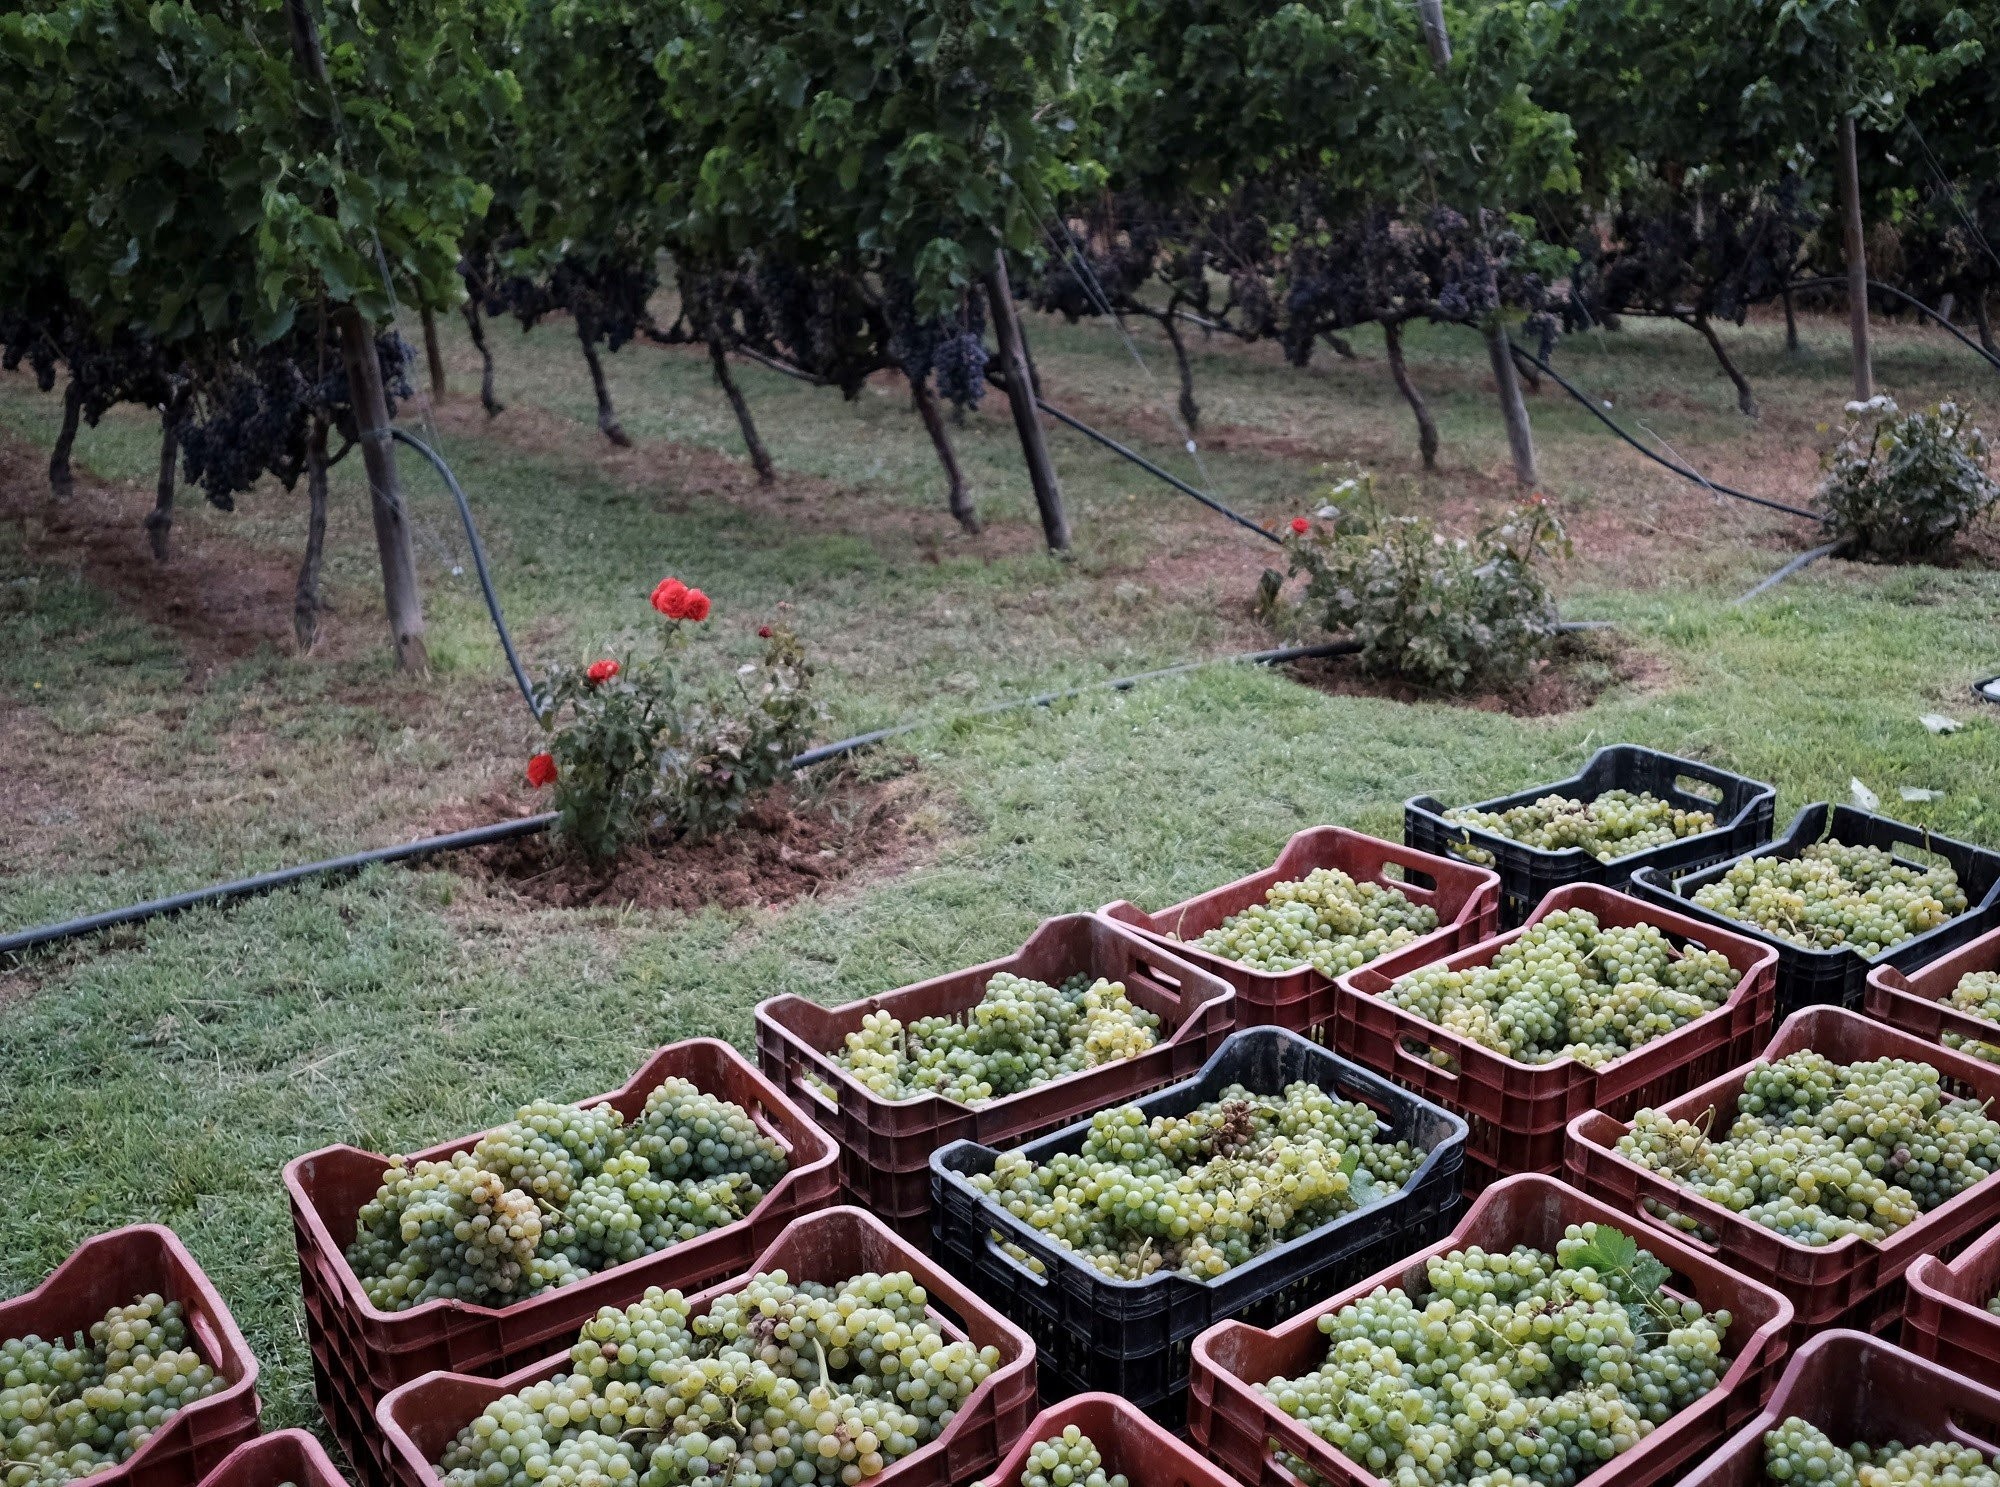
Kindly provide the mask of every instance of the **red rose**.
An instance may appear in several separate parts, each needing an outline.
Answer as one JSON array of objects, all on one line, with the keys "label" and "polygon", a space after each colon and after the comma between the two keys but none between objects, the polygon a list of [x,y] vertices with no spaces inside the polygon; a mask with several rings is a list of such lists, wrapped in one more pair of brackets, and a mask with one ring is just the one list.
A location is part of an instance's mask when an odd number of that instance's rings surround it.
[{"label": "red rose", "polygon": [[757,633],[760,639],[770,639],[773,635],[772,627],[768,625],[760,626]]},{"label": "red rose", "polygon": [[682,604],[681,618],[693,622],[705,621],[711,610],[711,603],[707,595],[699,588],[691,588],[686,591]]},{"label": "red rose", "polygon": [[676,578],[662,579],[652,592],[650,600],[652,606],[656,611],[670,619],[685,618],[684,609],[689,590],[686,585]]},{"label": "red rose", "polygon": [[1307,534],[1311,527],[1310,521],[1301,515],[1291,519],[1290,526],[1294,534],[1302,536]]},{"label": "red rose", "polygon": [[556,782],[560,773],[552,754],[548,752],[542,752],[533,756],[528,762],[526,770],[526,777],[529,784],[536,789],[544,788]]},{"label": "red rose", "polygon": [[594,685],[600,685],[614,678],[620,673],[621,664],[615,659],[605,658],[592,663],[587,670],[587,678]]}]

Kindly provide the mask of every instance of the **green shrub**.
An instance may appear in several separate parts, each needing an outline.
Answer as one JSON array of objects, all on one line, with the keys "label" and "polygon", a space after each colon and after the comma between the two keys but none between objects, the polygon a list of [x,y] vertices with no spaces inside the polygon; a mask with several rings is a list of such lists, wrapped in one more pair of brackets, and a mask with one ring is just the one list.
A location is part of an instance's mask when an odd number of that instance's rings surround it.
[{"label": "green shrub", "polygon": [[[1365,474],[1335,486],[1317,521],[1296,518],[1287,537],[1288,573],[1265,573],[1259,606],[1268,619],[1294,631],[1311,626],[1360,642],[1359,663],[1365,671],[1454,692],[1475,684],[1510,686],[1521,682],[1558,636],[1558,612],[1542,572],[1547,562],[1571,550],[1555,511],[1539,497],[1517,506],[1502,523],[1483,530],[1472,540],[1445,538],[1426,518],[1385,514],[1377,501],[1371,477]],[[1284,600],[1285,580],[1303,575],[1306,582],[1295,604]]]},{"label": "green shrub", "polygon": [[2000,486],[1989,473],[1989,443],[1981,430],[1971,424],[1969,411],[1952,402],[1904,414],[1890,398],[1848,404],[1850,419],[1837,446],[1826,458],[1827,473],[1818,494],[1833,534],[1849,539],[1855,556],[1890,562],[1915,561],[1937,556],[2000,500]]},{"label": "green shrub", "polygon": [[584,667],[554,666],[538,695],[542,725],[552,736],[549,749],[528,761],[528,781],[538,788],[553,786],[558,841],[593,861],[603,862],[658,831],[695,841],[726,827],[788,772],[788,760],[808,743],[821,712],[812,692],[812,668],[797,636],[782,628],[763,627],[764,650],[759,660],[740,667],[730,682],[690,697],[670,657],[685,644],[687,627],[706,621],[710,602],[701,592],[667,579],[654,592],[653,606],[665,619],[659,651],[649,656],[605,657]]}]

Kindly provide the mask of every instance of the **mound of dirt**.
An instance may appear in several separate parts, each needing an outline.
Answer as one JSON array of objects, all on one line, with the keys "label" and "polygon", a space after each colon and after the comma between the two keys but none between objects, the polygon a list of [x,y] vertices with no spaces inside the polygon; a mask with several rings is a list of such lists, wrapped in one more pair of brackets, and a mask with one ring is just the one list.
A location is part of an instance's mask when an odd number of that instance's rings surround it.
[{"label": "mound of dirt", "polygon": [[[447,868],[512,892],[528,902],[551,908],[622,907],[696,912],[711,906],[728,909],[780,906],[816,894],[828,886],[893,870],[913,853],[919,840],[910,823],[917,792],[913,781],[905,778],[865,783],[847,777],[808,791],[782,786],[750,809],[733,828],[695,844],[663,837],[631,847],[607,865],[594,865],[562,850],[552,835],[540,834],[440,858]],[[439,832],[460,830],[508,817],[531,814],[515,795],[497,791],[477,803],[452,810],[433,824]]]},{"label": "mound of dirt", "polygon": [[1561,637],[1554,655],[1536,666],[1522,685],[1512,690],[1488,689],[1454,693],[1431,689],[1397,679],[1371,676],[1361,670],[1355,657],[1324,658],[1292,663],[1287,669],[1295,680],[1331,695],[1375,697],[1404,703],[1432,702],[1522,717],[1555,716],[1585,708],[1611,688],[1627,684],[1648,690],[1663,683],[1667,667],[1660,658],[1617,641],[1611,632],[1578,632]]}]

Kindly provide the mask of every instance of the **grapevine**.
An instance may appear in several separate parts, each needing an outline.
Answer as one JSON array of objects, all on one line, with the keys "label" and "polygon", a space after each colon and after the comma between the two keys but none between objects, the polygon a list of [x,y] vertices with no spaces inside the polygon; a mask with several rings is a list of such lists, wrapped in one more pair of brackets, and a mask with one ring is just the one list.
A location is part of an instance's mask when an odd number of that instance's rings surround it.
[{"label": "grapevine", "polygon": [[1606,929],[1586,910],[1556,910],[1493,956],[1488,964],[1453,971],[1437,965],[1401,978],[1380,995],[1385,1001],[1523,1063],[1542,1064],[1568,1057],[1595,1068],[1681,1027],[1719,1006],[1739,980],[1725,955],[1691,946],[1679,954],[1661,930],[1649,925]]},{"label": "grapevine", "polygon": [[[1852,1235],[1871,1242],[1884,1239],[1994,1172],[2000,1164],[2000,1128],[1979,1103],[1945,1093],[1937,1070],[1928,1064],[1890,1058],[1839,1066],[1816,1051],[1805,1050],[1752,1066],[1737,1102],[1737,1118],[1725,1136],[1713,1139],[1703,1123],[1670,1120],[1655,1110],[1640,1110],[1617,1148],[1622,1155],[1797,1243],[1818,1247]],[[1662,1212],[1670,1222],[1691,1228],[1690,1220]]]},{"label": "grapevine", "polygon": [[1502,1254],[1471,1246],[1426,1260],[1426,1289],[1383,1288],[1319,1320],[1329,1353],[1316,1371],[1297,1378],[1274,1378],[1261,1387],[1272,1403],[1374,1474],[1406,1487],[1512,1483],[1566,1487],[1626,1450],[1716,1386],[1726,1366],[1723,1347],[1733,1317],[1666,1294],[1667,1266],[1609,1225],[1570,1225],[1553,1255],[1522,1245]]},{"label": "grapevine", "polygon": [[1681,808],[1648,792],[1636,793],[1619,789],[1607,791],[1587,801],[1552,793],[1527,804],[1492,813],[1467,806],[1445,812],[1445,819],[1455,824],[1474,827],[1545,851],[1580,849],[1604,863],[1715,829],[1716,819],[1711,812]]},{"label": "grapevine", "polygon": [[105,1470],[131,1457],[173,1414],[223,1387],[224,1381],[194,1348],[181,1304],[152,1293],[110,1310],[87,1332],[45,1340],[33,1334],[0,1342],[0,1487],[48,1487]]},{"label": "grapevine", "polygon": [[[1962,977],[1948,998],[1948,1006],[1986,1021],[2000,1023],[2000,971],[1971,972]],[[1947,1047],[1959,1050],[1986,1061],[2000,1063],[2000,1044],[1967,1038],[1955,1031],[1946,1028],[1941,1035],[1941,1040]]]},{"label": "grapevine", "polygon": [[1238,1084],[1184,1115],[1148,1118],[1138,1105],[1098,1112],[1081,1149],[1037,1164],[1019,1151],[1000,1153],[991,1172],[970,1179],[981,1193],[1106,1274],[1129,1281],[1166,1269],[1210,1280],[1274,1247],[1394,1193],[1408,1182],[1427,1155],[1407,1141],[1384,1140],[1374,1111],[1303,1081],[1288,1086],[1281,1096],[1254,1095]]},{"label": "grapevine", "polygon": [[631,1308],[603,1308],[579,1332],[568,1373],[496,1400],[462,1430],[436,1465],[448,1487],[605,1487],[672,1487],[705,1479],[720,1487],[853,1487],[940,1435],[953,1415],[999,1362],[998,1350],[948,1339],[928,1314],[926,1291],[907,1273],[863,1274],[834,1285],[790,1280],[780,1271],[758,1275],[695,1317],[679,1292],[652,1288]]},{"label": "grapevine", "polygon": [[1309,964],[1329,978],[1353,970],[1437,927],[1436,910],[1417,904],[1394,887],[1360,882],[1339,869],[1319,868],[1299,880],[1276,883],[1266,893],[1264,902],[1231,916],[1193,942],[1204,950],[1262,971],[1285,971]]},{"label": "grapevine", "polygon": [[932,1016],[905,1025],[887,1010],[867,1013],[859,1030],[849,1034],[834,1060],[873,1093],[889,1099],[903,1099],[930,1092],[973,1107],[1100,1064],[1137,1056],[1157,1043],[1161,1019],[1129,1001],[1123,983],[1077,976],[1059,987],[1000,971],[991,978],[980,1001],[960,1017]]},{"label": "grapevine", "polygon": [[1859,1442],[1843,1449],[1817,1427],[1799,1417],[1789,1417],[1764,1437],[1764,1476],[1779,1484],[1809,1483],[1816,1487],[1955,1487],[2000,1487],[2000,1475],[1979,1450],[1962,1444],[1935,1442],[1909,1447],[1895,1441],[1876,1447]]},{"label": "grapevine", "polygon": [[1695,891],[1693,902],[1718,913],[1753,924],[1782,939],[1811,949],[1851,948],[1873,957],[1966,911],[1969,903],[1950,864],[1941,862],[1927,868],[1900,861],[1887,851],[1829,840],[1808,845],[1797,857],[1767,856],[1741,860],[1720,879]]},{"label": "grapevine", "polygon": [[515,1119],[443,1162],[393,1160],[375,1197],[361,1209],[347,1257],[372,1304],[396,1312],[440,1297],[497,1306],[669,1248],[745,1216],[786,1171],[785,1154],[739,1106],[700,1091],[686,1079],[669,1078],[651,1092],[641,1113],[629,1126],[609,1103],[588,1107],[539,1101],[519,1109]]}]

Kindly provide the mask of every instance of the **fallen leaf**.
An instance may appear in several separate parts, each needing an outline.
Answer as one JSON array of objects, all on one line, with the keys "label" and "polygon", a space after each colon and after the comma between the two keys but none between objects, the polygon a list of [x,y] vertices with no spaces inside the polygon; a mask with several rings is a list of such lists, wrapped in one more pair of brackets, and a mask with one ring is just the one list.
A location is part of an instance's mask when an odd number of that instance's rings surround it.
[{"label": "fallen leaf", "polygon": [[1856,807],[1865,811],[1873,812],[1879,809],[1880,799],[1873,791],[1857,778],[1851,778],[1850,783],[1851,798]]}]

